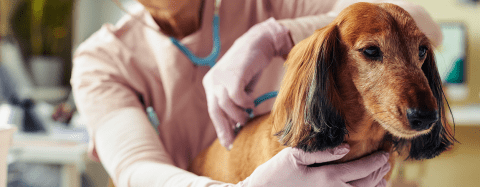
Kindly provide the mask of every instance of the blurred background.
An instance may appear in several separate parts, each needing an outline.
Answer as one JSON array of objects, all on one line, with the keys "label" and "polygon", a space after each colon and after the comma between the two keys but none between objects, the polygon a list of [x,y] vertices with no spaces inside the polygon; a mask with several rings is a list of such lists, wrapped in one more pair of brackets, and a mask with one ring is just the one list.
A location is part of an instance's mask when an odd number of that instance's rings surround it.
[{"label": "blurred background", "polygon": [[[81,118],[76,111],[69,84],[72,65],[72,53],[77,46],[105,23],[114,23],[125,13],[110,0],[0,0],[0,125],[9,123],[15,125],[19,130],[13,134],[12,145],[8,153],[6,178],[9,187],[68,187],[105,187],[108,182],[108,176],[101,165],[86,158],[86,146],[88,142],[88,134]],[[476,0],[407,0],[424,7],[429,14],[441,25],[444,36],[443,44],[436,50],[437,63],[445,86],[445,90],[455,121],[455,137],[460,143],[455,144],[454,148],[438,157],[427,161],[400,161],[393,174],[393,186],[449,186],[479,186],[480,182],[480,115],[480,75],[476,73],[480,71],[480,3]],[[119,0],[127,10],[138,5],[134,0]]]}]

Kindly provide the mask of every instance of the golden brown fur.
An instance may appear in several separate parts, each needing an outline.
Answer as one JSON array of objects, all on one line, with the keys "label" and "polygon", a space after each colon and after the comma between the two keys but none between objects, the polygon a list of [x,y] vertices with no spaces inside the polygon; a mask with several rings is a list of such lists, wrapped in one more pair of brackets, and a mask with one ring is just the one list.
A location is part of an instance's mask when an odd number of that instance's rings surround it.
[{"label": "golden brown fur", "polygon": [[[296,45],[290,53],[286,62],[286,73],[280,90],[271,113],[254,119],[241,130],[234,143],[231,152],[225,149],[216,141],[196,158],[190,166],[192,172],[222,181],[236,183],[248,177],[254,169],[272,157],[286,146],[295,147],[311,152],[335,147],[344,141],[350,145],[351,151],[337,163],[353,160],[379,150],[391,152],[389,163],[393,166],[397,153],[415,159],[428,159],[436,156],[450,147],[455,140],[451,134],[449,125],[446,121],[443,106],[444,99],[430,41],[418,28],[408,13],[396,5],[382,4],[358,3],[346,8],[330,25],[316,31],[313,35]],[[407,117],[407,111],[412,108],[427,111],[438,111],[440,118],[425,129],[414,129]],[[378,56],[368,55],[365,50],[377,47],[382,53]],[[419,57],[424,46],[427,50],[425,57]]]}]

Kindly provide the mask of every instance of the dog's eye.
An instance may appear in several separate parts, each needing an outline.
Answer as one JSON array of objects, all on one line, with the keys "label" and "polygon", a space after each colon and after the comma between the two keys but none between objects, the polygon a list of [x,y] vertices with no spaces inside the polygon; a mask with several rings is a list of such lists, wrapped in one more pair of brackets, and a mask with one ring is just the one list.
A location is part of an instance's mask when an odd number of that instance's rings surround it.
[{"label": "dog's eye", "polygon": [[428,48],[425,46],[420,46],[419,49],[419,55],[420,59],[422,59],[426,56]]},{"label": "dog's eye", "polygon": [[381,53],[380,48],[375,46],[371,46],[371,47],[366,48],[363,52],[366,57],[376,60],[381,57]]}]

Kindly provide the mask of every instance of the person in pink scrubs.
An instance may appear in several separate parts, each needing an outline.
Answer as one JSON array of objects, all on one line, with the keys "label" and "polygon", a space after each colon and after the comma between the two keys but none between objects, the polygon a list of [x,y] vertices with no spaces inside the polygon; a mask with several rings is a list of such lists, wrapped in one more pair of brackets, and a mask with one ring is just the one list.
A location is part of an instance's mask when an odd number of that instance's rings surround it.
[{"label": "person in pink scrubs", "polygon": [[[243,109],[252,108],[255,115],[265,114],[272,108],[273,98],[253,108],[253,100],[264,93],[278,90],[283,71],[282,62],[292,46],[332,21],[341,10],[357,1],[351,0],[297,0],[227,0],[137,0],[143,5],[118,21],[116,25],[106,24],[78,47],[74,55],[71,83],[78,111],[86,121],[90,136],[89,157],[102,163],[117,187],[132,186],[282,186],[288,184],[299,186],[385,186],[386,182],[382,179],[389,169],[387,153],[376,153],[361,159],[343,164],[308,168],[308,164],[326,162],[339,159],[349,151],[349,146],[344,144],[334,149],[308,154],[295,148],[286,148],[256,170],[245,180],[237,184],[227,184],[185,171],[192,160],[218,137],[225,148],[230,148],[234,138],[232,126],[246,123],[248,116]],[[415,19],[419,26],[436,45],[441,42],[441,33],[438,26],[421,7],[402,1],[391,1],[407,10]],[[152,113],[158,118],[152,120]]]}]

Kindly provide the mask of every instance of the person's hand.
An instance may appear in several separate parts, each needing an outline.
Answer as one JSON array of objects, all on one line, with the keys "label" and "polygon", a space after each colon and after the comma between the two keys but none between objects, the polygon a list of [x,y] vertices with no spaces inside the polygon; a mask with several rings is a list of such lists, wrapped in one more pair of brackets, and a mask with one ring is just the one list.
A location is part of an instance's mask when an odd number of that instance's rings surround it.
[{"label": "person's hand", "polygon": [[413,18],[415,21],[417,26],[427,37],[432,43],[434,47],[435,47],[439,46],[442,42],[443,41],[443,37],[440,25],[435,21],[432,18],[428,13],[423,7],[411,2],[399,0],[388,0],[383,2],[387,3],[391,3],[399,6],[409,13]]},{"label": "person's hand", "polygon": [[208,106],[208,111],[214,125],[221,144],[225,147],[230,149],[234,139],[234,134],[233,129],[236,124],[244,124],[248,119],[248,114],[244,111],[249,108],[253,110],[254,104],[254,99],[249,95],[254,87],[257,80],[261,72],[270,62],[274,56],[280,56],[288,54],[293,44],[288,29],[281,25],[272,18],[267,20],[254,26],[234,42],[232,46],[210,71],[203,77],[203,83],[206,94]]},{"label": "person's hand", "polygon": [[348,153],[349,149],[348,144],[343,144],[336,148],[312,153],[307,153],[296,148],[286,148],[281,151],[275,156],[265,163],[261,165],[247,178],[235,186],[247,187],[266,186],[270,187],[305,186],[330,187],[381,187],[386,186],[387,182],[383,178],[391,168],[388,162],[389,153],[379,152],[354,161],[338,164],[333,164],[316,167],[307,166],[316,163],[324,163],[340,159]]}]

